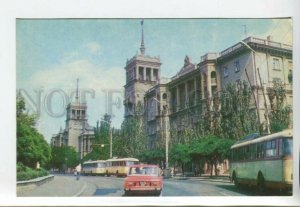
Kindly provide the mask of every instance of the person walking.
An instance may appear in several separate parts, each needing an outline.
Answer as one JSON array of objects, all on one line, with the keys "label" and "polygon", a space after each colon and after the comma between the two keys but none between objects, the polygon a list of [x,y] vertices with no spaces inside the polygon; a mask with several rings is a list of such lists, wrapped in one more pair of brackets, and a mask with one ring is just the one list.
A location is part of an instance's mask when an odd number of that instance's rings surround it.
[{"label": "person walking", "polygon": [[80,178],[81,168],[81,164],[80,164],[76,166],[76,180],[79,180]]}]

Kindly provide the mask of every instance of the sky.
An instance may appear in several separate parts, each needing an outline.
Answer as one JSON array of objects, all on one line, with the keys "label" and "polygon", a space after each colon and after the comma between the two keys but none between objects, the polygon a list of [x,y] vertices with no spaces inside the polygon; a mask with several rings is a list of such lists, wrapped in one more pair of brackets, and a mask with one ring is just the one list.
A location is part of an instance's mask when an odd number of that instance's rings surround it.
[{"label": "sky", "polygon": [[[125,79],[125,68],[126,60],[131,58],[139,52],[141,41],[141,19],[16,19],[16,87],[24,95],[29,113],[38,113],[38,120],[37,127],[49,143],[52,135],[58,133],[60,127],[65,128],[65,108],[68,102],[73,100],[76,89],[76,80],[79,79],[79,90],[86,95],[81,97],[82,102],[86,101],[88,107],[87,111],[89,124],[94,127],[97,121],[107,112],[112,112],[112,125],[119,129],[123,120],[124,110],[123,103]],[[268,35],[272,35],[274,41],[292,44],[292,21],[288,19],[144,19],[144,39],[147,55],[160,57],[162,63],[161,70],[161,77],[171,78],[183,67],[185,55],[188,55],[193,63],[199,63],[201,56],[209,52],[220,52],[249,36],[259,37],[265,39]]]}]

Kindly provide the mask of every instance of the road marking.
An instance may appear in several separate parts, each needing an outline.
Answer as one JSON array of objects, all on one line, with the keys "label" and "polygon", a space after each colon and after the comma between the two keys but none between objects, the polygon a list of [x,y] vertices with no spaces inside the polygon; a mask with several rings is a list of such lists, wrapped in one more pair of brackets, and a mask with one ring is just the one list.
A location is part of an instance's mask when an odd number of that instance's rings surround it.
[{"label": "road marking", "polygon": [[84,191],[86,187],[86,183],[84,183],[84,185],[80,191],[71,197],[77,197],[81,195]]}]

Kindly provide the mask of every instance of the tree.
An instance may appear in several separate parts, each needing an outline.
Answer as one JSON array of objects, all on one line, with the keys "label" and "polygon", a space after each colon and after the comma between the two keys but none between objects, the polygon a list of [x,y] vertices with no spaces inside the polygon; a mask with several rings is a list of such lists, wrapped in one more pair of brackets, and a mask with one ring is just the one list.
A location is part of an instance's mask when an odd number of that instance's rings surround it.
[{"label": "tree", "polygon": [[61,147],[52,147],[51,153],[52,157],[50,164],[51,167],[54,168],[60,169],[60,171],[64,170],[67,168],[74,168],[77,164],[78,166],[79,161],[76,150],[75,151],[74,147],[68,146],[63,146]]},{"label": "tree", "polygon": [[217,169],[217,164],[222,162],[229,157],[230,153],[230,148],[233,144],[235,141],[231,139],[226,139],[217,137],[214,135],[207,135],[207,136],[197,140],[193,143],[192,142],[190,153],[192,157],[205,160],[205,161],[209,166],[210,164],[211,175],[212,177],[213,171],[213,167],[215,170],[215,174],[217,175],[218,174]]},{"label": "tree", "polygon": [[232,83],[227,84],[220,94],[220,114],[221,118],[220,125],[221,130],[222,130],[220,134],[215,134],[218,136],[236,139],[239,139],[244,136],[250,133],[259,129],[259,126],[255,123],[257,123],[257,119],[255,111],[251,110],[250,106],[251,98],[251,89],[248,84],[244,81],[239,83],[232,84]]},{"label": "tree", "polygon": [[122,152],[118,152],[118,153],[123,154],[125,154],[130,157],[137,157],[147,149],[147,136],[145,131],[145,127],[144,123],[143,118],[141,115],[142,109],[143,108],[141,103],[139,103],[136,108],[135,113],[131,116],[126,118],[123,122],[121,126],[121,135],[119,138],[118,143],[123,144]]},{"label": "tree", "polygon": [[45,167],[49,161],[51,157],[51,150],[49,145],[44,138],[43,135],[38,132],[35,127],[36,118],[34,115],[30,115],[24,112],[26,109],[25,102],[21,95],[18,95],[17,98],[16,113],[17,111],[17,162],[20,162],[29,167],[35,168],[38,161],[42,167]]},{"label": "tree", "polygon": [[176,162],[180,165],[181,165],[183,175],[184,173],[184,165],[190,162],[191,161],[190,150],[189,145],[185,144],[176,144],[171,147],[170,154],[169,153],[171,164],[172,162],[174,166],[176,166]]},{"label": "tree", "polygon": [[274,133],[280,131],[287,128],[290,124],[291,120],[290,119],[290,115],[292,111],[292,109],[290,106],[286,106],[285,104],[286,96],[286,90],[284,84],[280,81],[275,81],[273,82],[273,86],[272,88],[268,88],[268,95],[270,102],[271,109],[271,113],[269,115],[271,131]]}]

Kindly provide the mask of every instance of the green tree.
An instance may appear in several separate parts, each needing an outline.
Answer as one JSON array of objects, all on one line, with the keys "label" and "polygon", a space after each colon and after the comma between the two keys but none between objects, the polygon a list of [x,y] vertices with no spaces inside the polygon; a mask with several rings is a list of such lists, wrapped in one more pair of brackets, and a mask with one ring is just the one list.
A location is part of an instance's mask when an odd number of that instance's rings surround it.
[{"label": "green tree", "polygon": [[17,98],[16,108],[17,116],[17,162],[23,163],[26,166],[33,168],[35,168],[38,161],[40,163],[41,167],[45,167],[49,161],[51,157],[51,150],[49,145],[44,138],[43,135],[38,132],[35,127],[36,118],[34,115],[30,115],[24,112],[26,109],[25,102],[21,95],[18,95]]},{"label": "green tree", "polygon": [[192,142],[190,153],[192,157],[204,160],[209,166],[210,164],[211,175],[212,177],[213,171],[213,167],[216,171],[215,172],[216,176],[218,174],[217,169],[217,165],[218,163],[222,163],[225,159],[229,158],[230,148],[235,141],[231,139],[226,139],[217,137],[214,135],[208,135],[204,137],[204,138],[196,140],[193,144]]},{"label": "green tree", "polygon": [[171,147],[169,155],[171,163],[174,165],[172,166],[176,166],[176,164],[180,165],[182,169],[182,173],[184,174],[184,165],[190,162],[191,162],[192,159],[190,155],[190,150],[189,145],[185,144],[176,144]]},{"label": "green tree", "polygon": [[165,149],[161,148],[156,148],[158,149],[151,149],[146,150],[138,156],[141,162],[144,162],[149,164],[153,164],[162,165],[165,159]]},{"label": "green tree", "polygon": [[245,82],[236,83],[232,84],[232,83],[227,84],[220,94],[220,113],[221,121],[217,122],[221,124],[218,126],[222,129],[221,133],[215,135],[228,138],[239,139],[244,136],[254,131],[258,130],[259,126],[257,126],[257,119],[255,111],[250,108],[251,96],[251,89],[248,84],[244,81]]},{"label": "green tree", "polygon": [[137,157],[147,149],[148,139],[145,131],[145,127],[142,114],[143,108],[141,103],[139,103],[136,108],[136,110],[132,116],[126,118],[123,122],[121,126],[121,133],[120,140],[118,140],[118,144],[123,144],[123,148],[122,151],[124,152],[117,152],[121,154],[125,154],[129,157]]},{"label": "green tree", "polygon": [[289,106],[285,104],[286,98],[286,90],[284,84],[280,81],[275,81],[273,82],[273,86],[272,88],[268,88],[268,96],[270,101],[271,109],[271,113],[269,113],[270,125],[271,131],[274,133],[282,130],[288,128],[288,125],[289,127],[291,121],[290,116],[292,110],[291,106]]},{"label": "green tree", "polygon": [[68,146],[64,146],[60,147],[52,147],[51,153],[52,157],[50,164],[51,167],[54,168],[60,169],[60,171],[64,170],[67,168],[74,168],[77,164],[78,166],[79,160],[78,155],[74,147]]}]

